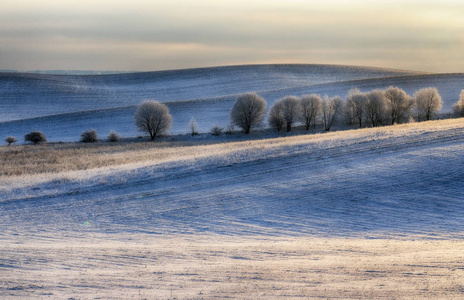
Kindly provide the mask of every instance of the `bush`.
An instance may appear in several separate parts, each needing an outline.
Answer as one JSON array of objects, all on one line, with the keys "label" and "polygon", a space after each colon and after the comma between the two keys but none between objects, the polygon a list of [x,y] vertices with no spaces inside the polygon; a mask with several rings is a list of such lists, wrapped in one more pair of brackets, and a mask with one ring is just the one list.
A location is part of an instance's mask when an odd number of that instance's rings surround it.
[{"label": "bush", "polygon": [[120,137],[118,133],[112,130],[111,130],[108,136],[109,143],[110,142],[118,142],[120,141]]},{"label": "bush", "polygon": [[13,143],[17,142],[17,139],[15,137],[11,136],[7,136],[5,139],[5,143],[6,142],[8,143],[8,147],[9,146]]},{"label": "bush", "polygon": [[149,133],[151,140],[153,140],[158,136],[163,134],[168,131],[171,126],[172,122],[172,118],[169,113],[169,109],[166,105],[153,100],[147,100],[137,105],[137,110],[134,116],[135,124],[140,131]]},{"label": "bush", "polygon": [[38,131],[32,131],[24,136],[24,140],[27,142],[32,142],[30,143],[36,144],[44,142],[48,141],[47,140],[45,136],[42,132]]},{"label": "bush", "polygon": [[94,129],[90,129],[85,131],[81,134],[81,142],[86,143],[93,143],[98,141],[98,137],[97,133]]},{"label": "bush", "polygon": [[219,126],[213,126],[211,130],[211,134],[214,136],[221,136],[224,128],[223,128]]},{"label": "bush", "polygon": [[266,101],[261,97],[255,93],[247,93],[238,96],[231,111],[230,118],[231,116],[231,123],[241,128],[244,132],[246,134],[250,133],[251,130],[255,128],[261,127],[266,111]]}]

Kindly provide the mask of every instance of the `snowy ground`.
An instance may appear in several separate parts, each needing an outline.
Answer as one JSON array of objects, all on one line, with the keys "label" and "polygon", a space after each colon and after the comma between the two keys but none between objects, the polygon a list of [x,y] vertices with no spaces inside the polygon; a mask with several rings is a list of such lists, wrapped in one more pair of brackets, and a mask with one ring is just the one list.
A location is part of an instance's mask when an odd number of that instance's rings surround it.
[{"label": "snowy ground", "polygon": [[[268,134],[224,136],[220,138],[177,136],[159,144],[138,142],[96,145],[96,152],[85,149],[93,146],[78,144],[20,145],[0,148],[0,155],[44,155],[52,151],[54,156],[19,176],[0,175],[0,299],[42,299],[206,299],[359,298],[458,299],[464,296],[463,272],[464,200],[464,119],[451,119],[378,128],[278,137]],[[460,75],[410,75],[401,77],[355,80],[360,89],[370,89],[383,84],[413,88],[422,84],[440,83],[450,96],[458,89]],[[202,104],[233,101],[233,95],[222,98],[178,103],[179,113],[186,115]],[[351,87],[351,82],[329,83],[311,85],[312,91],[336,92]],[[129,107],[98,110],[117,121]],[[30,119],[1,123],[0,129],[15,128],[20,132]],[[53,116],[43,123],[51,128],[65,124],[65,118]],[[76,161],[99,160],[100,165],[74,169]],[[94,119],[93,112],[76,112],[76,125],[85,115],[89,126]],[[286,89],[263,92],[269,99],[285,93]],[[214,105],[209,122],[226,110]],[[299,82],[289,90],[302,92]],[[56,166],[62,168],[51,172],[39,172]],[[68,127],[61,132],[72,133]]]},{"label": "snowy ground", "polygon": [[6,299],[338,299],[462,299],[464,291],[462,277],[464,273],[464,242],[460,240],[326,239],[310,237],[287,238],[277,237],[259,238],[211,236],[158,236],[139,234],[132,234],[116,240],[107,236],[87,235],[85,239],[69,239],[67,244],[56,239],[47,241],[29,240],[12,244],[0,244],[0,298]]},{"label": "snowy ground", "polygon": [[463,292],[462,282],[463,256],[464,193],[462,189],[464,142],[464,121],[457,119],[332,133],[182,147],[161,159],[92,170],[2,178],[2,200],[0,204],[1,248],[0,297],[74,298],[155,299],[177,298],[263,298],[297,297],[390,298],[459,298]]}]

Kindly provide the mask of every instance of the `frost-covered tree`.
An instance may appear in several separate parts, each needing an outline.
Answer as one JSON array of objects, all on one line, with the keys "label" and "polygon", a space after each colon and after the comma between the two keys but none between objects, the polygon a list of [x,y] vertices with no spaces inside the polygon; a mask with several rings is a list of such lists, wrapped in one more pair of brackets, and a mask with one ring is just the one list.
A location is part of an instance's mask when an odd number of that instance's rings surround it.
[{"label": "frost-covered tree", "polygon": [[460,96],[459,100],[458,101],[453,107],[453,112],[456,117],[464,117],[464,90],[462,90]]},{"label": "frost-covered tree", "polygon": [[413,96],[416,111],[418,120],[419,122],[423,119],[430,120],[436,112],[440,111],[442,107],[442,100],[436,88],[429,87],[427,88],[423,88],[415,92]]},{"label": "frost-covered tree", "polygon": [[278,132],[280,132],[286,123],[285,122],[284,110],[285,111],[284,105],[282,101],[276,101],[271,107],[269,111],[268,120],[269,125],[273,128],[277,129]]},{"label": "frost-covered tree", "polygon": [[322,99],[320,95],[314,94],[309,95],[303,95],[301,98],[300,114],[298,116],[301,123],[305,125],[306,130],[309,130],[310,126],[316,124],[316,121],[321,111]]},{"label": "frost-covered tree", "polygon": [[81,135],[81,142],[86,143],[93,143],[98,141],[98,136],[96,130],[92,129],[91,129],[84,131]]},{"label": "frost-covered tree", "polygon": [[237,126],[243,130],[246,135],[253,129],[261,127],[266,111],[266,101],[261,97],[255,93],[246,93],[238,96],[231,111],[230,116],[232,124]]},{"label": "frost-covered tree", "polygon": [[379,126],[383,123],[386,118],[387,103],[385,98],[384,91],[380,90],[374,90],[366,93],[367,98],[366,109],[366,115],[368,122],[370,122],[373,127]]},{"label": "frost-covered tree", "polygon": [[46,142],[47,140],[45,136],[42,132],[38,131],[32,131],[24,136],[24,140],[30,142],[34,144],[43,143],[41,142]]},{"label": "frost-covered tree", "polygon": [[385,90],[385,97],[387,101],[387,110],[390,117],[391,124],[400,123],[402,120],[407,119],[409,113],[412,107],[414,102],[408,94],[403,90],[397,87],[391,86]]},{"label": "frost-covered tree", "polygon": [[346,102],[346,106],[347,116],[351,122],[349,123],[355,122],[361,127],[363,126],[363,122],[366,116],[366,108],[367,98],[366,94],[359,91],[359,89],[351,89],[348,93]]},{"label": "frost-covered tree", "polygon": [[289,132],[292,130],[292,126],[293,124],[297,119],[299,113],[301,109],[300,108],[300,100],[298,97],[294,96],[288,96],[278,100],[278,102],[282,102],[283,108],[283,114],[286,127],[286,131]]},{"label": "frost-covered tree", "polygon": [[323,98],[322,103],[321,110],[322,108],[322,118],[325,130],[329,132],[332,126],[340,116],[342,114],[343,108],[343,99],[338,96],[329,99],[327,95],[326,94]]},{"label": "frost-covered tree", "polygon": [[195,119],[195,118],[192,117],[189,122],[189,129],[190,127],[191,136],[194,136],[199,134],[198,129],[198,125]]},{"label": "frost-covered tree", "polygon": [[16,137],[11,136],[8,136],[5,138],[5,142],[8,143],[8,147],[9,146],[14,143],[18,141],[17,140]]},{"label": "frost-covered tree", "polygon": [[151,100],[145,100],[137,106],[136,112],[134,116],[135,124],[139,131],[148,133],[152,141],[158,136],[165,133],[170,129],[172,122],[172,118],[169,112],[169,108],[165,105],[157,101]]}]

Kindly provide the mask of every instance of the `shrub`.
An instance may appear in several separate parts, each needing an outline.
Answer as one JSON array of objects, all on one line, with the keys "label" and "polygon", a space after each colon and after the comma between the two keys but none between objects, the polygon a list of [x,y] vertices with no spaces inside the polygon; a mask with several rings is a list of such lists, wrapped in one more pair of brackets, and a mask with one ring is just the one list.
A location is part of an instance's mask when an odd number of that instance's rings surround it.
[{"label": "shrub", "polygon": [[81,134],[81,142],[86,143],[93,143],[98,141],[98,137],[97,133],[94,129],[90,129],[85,131]]},{"label": "shrub", "polygon": [[17,139],[15,137],[11,136],[7,136],[5,139],[5,143],[6,142],[8,143],[8,147],[9,146],[13,143],[17,142]]},{"label": "shrub", "polygon": [[108,136],[109,143],[110,142],[118,142],[120,141],[120,137],[118,133],[112,130],[111,130]]},{"label": "shrub", "polygon": [[214,136],[221,136],[224,128],[223,128],[219,126],[213,126],[211,130],[211,134]]},{"label": "shrub", "polygon": [[251,130],[262,126],[263,119],[265,115],[266,111],[266,101],[261,97],[255,93],[247,93],[238,96],[231,111],[230,117],[232,124],[242,128],[245,134],[248,134]]},{"label": "shrub", "polygon": [[146,100],[138,105],[136,112],[134,116],[135,124],[140,131],[148,133],[152,141],[158,136],[163,134],[168,131],[171,126],[172,122],[172,118],[169,112],[169,108],[165,105],[156,101],[152,100]]},{"label": "shrub", "polygon": [[45,136],[42,132],[38,131],[32,131],[24,136],[24,140],[27,142],[32,142],[30,143],[36,144],[44,142],[48,141],[47,140]]}]

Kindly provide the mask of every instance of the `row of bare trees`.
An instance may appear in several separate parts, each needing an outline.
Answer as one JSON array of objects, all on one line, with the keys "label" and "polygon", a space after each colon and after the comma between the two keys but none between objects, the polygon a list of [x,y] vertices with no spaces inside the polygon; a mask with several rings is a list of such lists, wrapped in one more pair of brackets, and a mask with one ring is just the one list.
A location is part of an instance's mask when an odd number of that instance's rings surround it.
[{"label": "row of bare trees", "polygon": [[[432,120],[442,107],[442,100],[436,88],[429,87],[416,91],[412,97],[400,88],[391,86],[384,90],[377,89],[367,92],[362,92],[358,89],[353,89],[348,92],[345,102],[340,96],[330,98],[326,95],[322,97],[316,94],[299,96],[288,96],[278,100],[270,107],[268,117],[268,124],[279,131],[285,128],[287,132],[292,130],[293,125],[300,122],[307,130],[321,124],[327,132],[333,125],[344,121],[349,124],[356,124],[360,127],[373,127],[406,122],[412,117],[417,121]],[[265,116],[266,108],[266,101],[255,93],[249,93],[238,96],[231,113],[231,123],[243,129],[244,133],[249,133],[251,129],[261,127]],[[464,117],[464,89],[459,101],[455,106],[455,113]]]},{"label": "row of bare trees", "polygon": [[[271,106],[268,116],[269,125],[279,131],[285,128],[287,132],[292,130],[292,126],[299,121],[307,130],[321,124],[328,132],[334,123],[344,120],[350,124],[356,124],[360,127],[369,126],[373,127],[404,122],[413,116],[418,121],[431,119],[442,109],[442,100],[437,89],[432,87],[420,89],[411,97],[403,90],[397,87],[390,87],[384,90],[377,89],[365,93],[355,88],[349,91],[345,101],[338,96],[331,98],[314,94],[299,97],[293,96],[288,96],[278,100]],[[230,113],[231,124],[240,127],[247,135],[252,129],[262,128],[266,113],[266,101],[255,93],[247,93],[238,96]],[[166,105],[153,100],[146,100],[138,105],[134,118],[135,124],[140,131],[148,133],[152,140],[168,131],[172,124],[172,118]],[[462,90],[459,99],[453,107],[453,114],[457,117],[464,117],[464,90]],[[46,142],[45,136],[40,132],[32,132],[24,136],[25,140],[34,143]],[[93,142],[97,140],[96,130],[87,130],[81,136],[81,142]],[[198,126],[192,117],[189,126],[192,131],[192,135],[198,134]],[[108,137],[109,141],[119,141],[119,135],[112,131]],[[6,136],[5,141],[9,145],[18,141],[14,136]]]},{"label": "row of bare trees", "polygon": [[390,87],[385,90],[375,90],[365,93],[361,92],[357,89],[350,90],[346,98],[345,116],[348,123],[352,124],[354,123],[359,125],[359,127],[368,126],[376,127],[382,125],[400,123],[405,121],[413,116],[417,121],[430,120],[442,109],[442,100],[437,89],[432,87],[420,89],[414,93],[412,98],[403,90],[397,87]]}]

